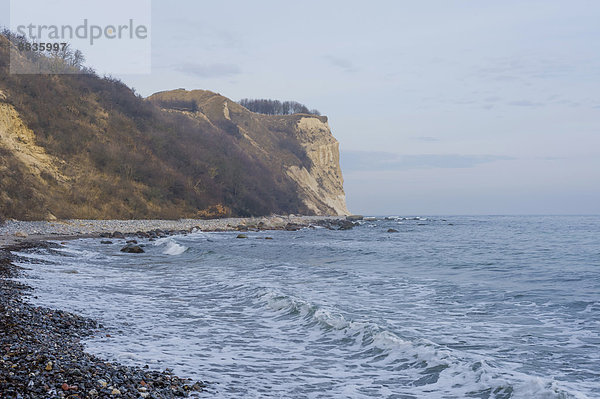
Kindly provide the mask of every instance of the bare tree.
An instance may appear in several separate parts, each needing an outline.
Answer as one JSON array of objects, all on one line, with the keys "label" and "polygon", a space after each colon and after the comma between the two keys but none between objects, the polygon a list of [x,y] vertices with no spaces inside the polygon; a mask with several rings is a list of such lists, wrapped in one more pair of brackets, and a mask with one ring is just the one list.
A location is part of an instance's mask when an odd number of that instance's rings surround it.
[{"label": "bare tree", "polygon": [[282,102],[277,100],[265,99],[250,99],[246,98],[239,101],[239,104],[253,112],[271,115],[288,115],[300,113],[307,114],[320,115],[319,111],[315,109],[310,110],[304,105],[295,101],[286,101]]}]

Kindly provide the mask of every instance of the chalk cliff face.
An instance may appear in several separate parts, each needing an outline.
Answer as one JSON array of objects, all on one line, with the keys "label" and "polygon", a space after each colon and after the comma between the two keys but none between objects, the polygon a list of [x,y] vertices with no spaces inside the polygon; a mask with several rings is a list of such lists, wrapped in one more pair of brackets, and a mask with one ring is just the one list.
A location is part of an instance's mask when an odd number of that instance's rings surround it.
[{"label": "chalk cliff face", "polygon": [[[238,135],[240,145],[249,153],[265,162],[274,170],[280,170],[296,184],[299,197],[309,213],[320,215],[348,215],[343,187],[343,179],[339,161],[339,144],[332,134],[326,117],[304,114],[277,116],[254,113],[227,98],[213,92],[202,90],[187,91],[179,89],[171,91],[157,93],[149,97],[151,101],[167,110],[184,114],[189,117],[208,122],[215,126],[228,125],[230,130]],[[189,109],[185,109],[186,103]]]},{"label": "chalk cliff face", "polygon": [[326,117],[309,116],[300,118],[296,124],[294,133],[307,154],[312,163],[309,168],[292,165],[287,168],[287,174],[298,184],[302,199],[308,208],[317,214],[325,212],[326,213],[348,216],[349,212],[346,206],[345,195],[343,188],[343,179],[339,161],[339,144],[331,133]]},{"label": "chalk cliff face", "polygon": [[38,178],[44,173],[51,173],[55,175],[60,175],[56,166],[57,162],[48,155],[44,149],[36,144],[34,133],[24,124],[17,111],[10,105],[2,101],[6,98],[0,91],[0,147],[9,152],[18,160],[20,161],[30,174]]},{"label": "chalk cliff face", "polygon": [[[44,192],[48,195],[52,195],[55,189],[65,181],[65,177],[59,172],[60,161],[47,154],[44,148],[36,145],[35,134],[24,123],[19,114],[12,105],[6,103],[7,96],[0,90],[0,206],[4,212],[0,212],[0,221],[3,213],[10,214],[16,209],[25,207],[26,201],[19,201],[23,197],[33,201],[40,201],[42,196],[39,192]],[[45,180],[45,176],[52,176],[58,184],[51,188]],[[50,220],[56,218],[49,211],[41,217]]]}]

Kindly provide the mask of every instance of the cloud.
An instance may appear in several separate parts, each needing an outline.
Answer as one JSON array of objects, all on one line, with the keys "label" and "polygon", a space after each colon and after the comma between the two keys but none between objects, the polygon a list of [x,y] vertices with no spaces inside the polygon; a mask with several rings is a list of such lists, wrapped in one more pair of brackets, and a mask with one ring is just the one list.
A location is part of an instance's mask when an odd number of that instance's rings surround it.
[{"label": "cloud", "polygon": [[343,71],[348,72],[355,72],[357,69],[350,60],[347,59],[334,56],[325,56],[324,58],[333,66],[343,70]]},{"label": "cloud", "polygon": [[191,75],[202,78],[210,78],[227,77],[237,75],[242,72],[240,67],[234,64],[224,64],[220,63],[210,64],[201,64],[187,63],[176,66],[175,70]]},{"label": "cloud", "polygon": [[496,103],[502,100],[502,98],[497,96],[489,96],[483,99],[483,100],[488,103]]},{"label": "cloud", "polygon": [[532,58],[524,59],[521,57],[498,57],[485,60],[485,64],[475,69],[473,75],[486,79],[501,81],[512,81],[521,80],[526,81],[530,79],[553,79],[565,77],[577,72],[575,67],[570,63],[562,59],[538,59]]},{"label": "cloud", "polygon": [[527,100],[516,100],[518,101],[513,101],[506,103],[509,105],[521,107],[539,107],[544,105],[543,103],[535,102]]},{"label": "cloud", "polygon": [[153,40],[165,42],[170,45],[188,43],[193,39],[193,46],[208,49],[233,49],[240,50],[244,48],[243,37],[228,30],[213,27],[198,23],[196,16],[189,17],[183,16],[177,17],[167,17],[162,20],[161,26],[167,26],[178,27],[175,29],[171,29],[159,35],[154,35]]},{"label": "cloud", "polygon": [[342,167],[344,171],[398,171],[415,169],[450,168],[471,168],[478,165],[497,161],[510,160],[516,159],[508,156],[492,155],[470,155],[448,154],[429,154],[405,155],[383,152],[357,151],[346,151],[341,154]]},{"label": "cloud", "polygon": [[565,157],[551,156],[546,156],[544,157],[539,157],[535,159],[537,159],[547,161],[563,161],[569,159]]},{"label": "cloud", "polygon": [[429,136],[414,136],[410,138],[415,141],[428,142],[435,142],[439,141],[439,139],[435,137]]}]

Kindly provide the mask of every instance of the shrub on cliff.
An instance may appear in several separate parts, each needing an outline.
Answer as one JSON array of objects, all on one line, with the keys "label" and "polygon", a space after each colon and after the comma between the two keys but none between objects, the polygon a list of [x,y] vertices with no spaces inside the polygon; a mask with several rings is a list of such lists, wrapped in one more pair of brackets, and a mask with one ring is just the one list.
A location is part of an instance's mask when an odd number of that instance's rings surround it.
[{"label": "shrub on cliff", "polygon": [[299,113],[316,115],[320,115],[320,113],[317,109],[310,110],[304,105],[295,101],[286,101],[282,102],[278,100],[264,99],[248,99],[246,98],[239,101],[239,104],[251,111],[257,113],[272,115],[290,115]]}]

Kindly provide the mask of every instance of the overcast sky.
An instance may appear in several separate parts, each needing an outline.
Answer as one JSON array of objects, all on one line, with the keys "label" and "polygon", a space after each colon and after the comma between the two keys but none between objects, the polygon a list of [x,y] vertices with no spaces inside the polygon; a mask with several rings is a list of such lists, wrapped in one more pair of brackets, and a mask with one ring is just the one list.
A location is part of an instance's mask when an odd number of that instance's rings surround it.
[{"label": "overcast sky", "polygon": [[[154,0],[152,4],[152,75],[118,75],[144,96],[163,90],[178,88],[213,90],[235,100],[246,97],[296,100],[327,115],[335,137],[339,139],[348,205],[353,213],[415,215],[450,214],[600,214],[600,2],[591,0],[403,1],[212,1]],[[7,24],[5,11],[0,23]]]}]

